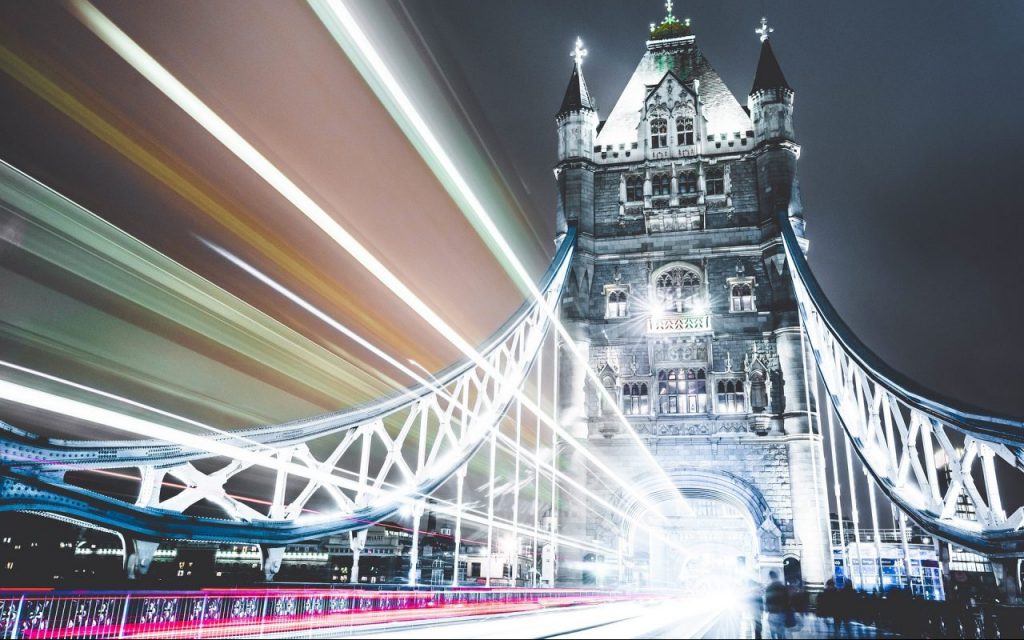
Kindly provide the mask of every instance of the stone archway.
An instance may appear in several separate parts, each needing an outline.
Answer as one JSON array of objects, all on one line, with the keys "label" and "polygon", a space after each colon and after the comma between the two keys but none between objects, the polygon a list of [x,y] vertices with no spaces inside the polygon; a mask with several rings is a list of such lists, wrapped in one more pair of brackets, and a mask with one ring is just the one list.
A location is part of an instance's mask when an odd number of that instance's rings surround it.
[{"label": "stone archway", "polygon": [[[626,508],[634,517],[623,523],[630,555],[639,555],[653,568],[648,576],[648,584],[659,584],[656,572],[668,558],[680,564],[680,573],[684,576],[687,569],[696,570],[697,565],[721,568],[723,558],[734,558],[735,570],[743,570],[746,578],[765,580],[770,570],[782,571],[782,533],[766,500],[758,488],[743,478],[724,470],[679,467],[666,472],[678,495],[703,513],[687,513],[676,505],[676,496],[667,490],[663,481],[655,477],[641,482],[637,488],[651,502],[664,507],[663,515],[681,522],[680,526],[668,529],[686,550],[680,553],[677,546],[673,556],[658,557],[654,542],[642,540],[652,518],[646,517],[648,509],[637,500],[628,502]],[[739,526],[739,520],[744,520],[745,526]],[[700,535],[702,526],[707,535]],[[749,535],[741,535],[741,529]]]}]

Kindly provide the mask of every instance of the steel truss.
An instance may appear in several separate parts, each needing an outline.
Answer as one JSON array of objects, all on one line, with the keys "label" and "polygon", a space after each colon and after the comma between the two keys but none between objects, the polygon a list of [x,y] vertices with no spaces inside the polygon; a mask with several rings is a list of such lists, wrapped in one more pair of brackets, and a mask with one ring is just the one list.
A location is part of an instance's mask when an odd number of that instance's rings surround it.
[{"label": "steel truss", "polygon": [[[1012,477],[1017,483],[1024,468],[1024,422],[958,408],[892,370],[857,339],[825,297],[810,270],[787,213],[783,211],[778,220],[803,325],[833,410],[869,475],[890,500],[926,530],[943,539],[978,552],[996,556],[1024,553],[1024,506],[1006,515],[1000,493],[999,478]],[[957,502],[965,497],[974,508],[976,520],[957,512]],[[949,473],[939,473],[945,466]]]},{"label": "steel truss", "polygon": [[[136,552],[151,557],[159,540],[194,540],[259,544],[280,556],[283,545],[345,532],[358,532],[406,507],[422,510],[422,501],[452,477],[458,479],[460,495],[468,461],[494,435],[539,355],[573,255],[576,231],[570,228],[542,282],[543,301],[528,301],[480,350],[480,360],[461,363],[416,388],[405,390],[370,406],[299,421],[211,435],[208,441],[268,456],[279,462],[267,511],[258,510],[231,494],[228,485],[258,487],[258,479],[247,482],[246,476],[260,470],[251,460],[224,460],[222,467],[202,472],[196,463],[218,459],[210,450],[151,440],[97,442],[42,438],[5,424],[0,432],[0,511],[27,511],[47,514],[122,532],[136,540]],[[138,470],[138,493],[131,503],[67,482],[68,471],[124,469]],[[185,511],[202,500],[219,508],[224,518],[190,515]],[[167,480],[185,488],[165,498]],[[316,500],[331,507],[311,513],[307,505]],[[302,481],[297,494],[289,479]]]}]

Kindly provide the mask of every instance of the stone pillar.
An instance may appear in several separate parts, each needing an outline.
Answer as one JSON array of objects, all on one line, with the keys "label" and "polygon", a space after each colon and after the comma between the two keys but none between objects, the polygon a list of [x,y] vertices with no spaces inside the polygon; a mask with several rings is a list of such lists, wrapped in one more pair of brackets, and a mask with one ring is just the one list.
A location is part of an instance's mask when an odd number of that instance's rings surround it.
[{"label": "stone pillar", "polygon": [[365,547],[368,529],[364,529],[359,531],[350,532],[350,547],[353,554],[352,567],[349,579],[350,583],[359,584],[359,561],[361,552]]},{"label": "stone pillar", "polygon": [[423,500],[418,500],[413,507],[412,523],[413,523],[412,541],[410,551],[410,565],[407,579],[410,586],[415,586],[418,584],[420,575],[418,568],[420,541],[420,524],[424,508],[424,504]]},{"label": "stone pillar", "polygon": [[[567,345],[561,344],[558,354],[558,422],[561,428],[578,442],[587,445],[588,427],[586,409],[587,377],[584,365],[578,362]],[[587,539],[587,512],[581,503],[564,495],[564,488],[560,487],[561,495],[558,501],[557,523],[560,534],[577,539]],[[582,584],[582,566],[583,552],[574,548],[558,547],[557,583],[564,586],[576,586]],[[582,485],[586,485],[586,471],[583,461],[572,446],[564,442],[559,445],[558,460],[558,475],[569,476]],[[576,349],[582,356],[585,362],[589,362],[589,340],[585,326],[580,322],[563,322],[573,339]]]},{"label": "stone pillar", "polygon": [[805,362],[809,363],[801,338],[801,330],[798,326],[777,330],[776,345],[780,369],[784,383],[784,409],[782,413],[783,430],[786,436],[788,452],[794,535],[801,546],[801,568],[804,580],[810,590],[820,590],[833,573],[832,562],[825,463],[821,437],[812,427],[813,408],[808,384],[814,372],[805,370]]},{"label": "stone pillar", "polygon": [[272,581],[282,566],[285,547],[269,547],[265,545],[261,545],[262,567],[264,572],[265,580],[268,582]]},{"label": "stone pillar", "polygon": [[146,575],[149,570],[159,544],[160,543],[146,540],[133,539],[132,544],[135,550],[127,557],[126,564],[127,577],[131,580]]}]

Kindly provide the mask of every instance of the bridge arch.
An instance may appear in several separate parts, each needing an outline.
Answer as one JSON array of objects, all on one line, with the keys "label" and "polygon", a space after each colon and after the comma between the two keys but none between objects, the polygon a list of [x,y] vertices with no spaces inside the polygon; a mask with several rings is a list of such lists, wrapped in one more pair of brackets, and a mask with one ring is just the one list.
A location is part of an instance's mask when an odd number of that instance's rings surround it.
[{"label": "bridge arch", "polygon": [[[676,493],[685,497],[691,505],[717,503],[724,505],[726,514],[742,517],[749,540],[737,546],[724,540],[713,539],[682,542],[684,546],[691,545],[695,555],[707,557],[713,548],[724,553],[731,549],[738,558],[743,558],[744,570],[764,580],[771,569],[778,570],[781,577],[783,565],[783,536],[772,509],[758,487],[736,474],[720,469],[690,467],[677,467],[665,470]],[[659,478],[646,478],[636,484],[637,493],[646,496],[648,503],[665,508],[661,515],[680,524],[675,529],[671,524],[662,530],[668,535],[685,541],[686,535],[680,535],[680,529],[711,529],[716,525],[700,520],[702,515],[681,512],[675,500],[675,496]],[[644,547],[643,535],[655,522],[647,507],[635,498],[624,499],[624,511],[632,517],[622,523],[622,533],[630,555],[637,555],[640,548]],[[648,561],[654,564],[652,557],[653,547],[648,546]],[[688,550],[676,548],[685,556]],[[731,519],[735,527],[736,517]]]}]

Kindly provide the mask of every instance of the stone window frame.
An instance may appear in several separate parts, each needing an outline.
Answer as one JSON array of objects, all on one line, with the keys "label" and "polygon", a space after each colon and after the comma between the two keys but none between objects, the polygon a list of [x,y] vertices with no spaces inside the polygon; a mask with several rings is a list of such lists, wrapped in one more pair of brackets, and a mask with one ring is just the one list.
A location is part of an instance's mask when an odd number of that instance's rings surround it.
[{"label": "stone window frame", "polygon": [[649,131],[649,140],[652,149],[664,149],[668,147],[668,119],[662,115],[658,115],[650,120],[648,125]]},{"label": "stone window frame", "polygon": [[[695,119],[692,114],[688,113],[683,115],[677,116],[674,120],[677,146],[694,146],[696,138]],[[688,123],[689,127],[685,127]]]},{"label": "stone window frame", "polygon": [[[629,305],[631,292],[629,284],[606,284],[603,288],[603,295],[605,302],[605,319],[614,320],[621,320],[629,318]],[[621,310],[622,314],[611,314],[613,302],[612,299],[613,294],[619,294],[623,299],[614,304],[622,304]]]},{"label": "stone window frame", "polygon": [[[683,196],[694,196],[698,194],[699,190],[699,176],[697,171],[693,169],[683,170],[678,173],[678,195]],[[691,185],[693,189],[686,189],[687,184]]]},{"label": "stone window frame", "polygon": [[626,178],[626,202],[642,202],[644,198],[644,177],[641,175],[631,175]]},{"label": "stone window frame", "polygon": [[[709,197],[724,197],[728,195],[728,188],[727,170],[725,166],[712,166],[705,169],[705,195]],[[720,182],[721,186],[721,190],[712,191],[712,181],[716,183]],[[714,173],[716,177],[712,177]],[[720,172],[720,177],[717,176]]]},{"label": "stone window frame", "polygon": [[[757,311],[756,290],[756,279],[752,276],[739,276],[726,279],[726,287],[729,293],[729,313],[748,313]],[[750,290],[750,309],[736,308],[736,301],[737,297],[734,293],[736,287],[748,286]]]},{"label": "stone window frame", "polygon": [[[708,388],[709,378],[707,366],[684,366],[658,369],[656,376],[658,402],[657,407],[659,415],[685,416],[690,415],[708,415],[714,407],[709,400]],[[669,393],[673,382],[675,386],[675,393]],[[691,396],[693,404],[693,411],[689,411]],[[693,393],[689,392],[692,381]],[[699,390],[703,382],[703,393]],[[674,403],[675,411],[670,409]],[[693,377],[688,376],[692,371]],[[703,407],[700,406],[703,398]]]},{"label": "stone window frame", "polygon": [[[673,261],[661,266],[651,273],[649,284],[649,293],[652,309],[660,309],[661,313],[693,313],[701,307],[709,308],[709,299],[705,274],[703,270],[695,264],[683,261]],[[693,300],[693,306],[688,309],[679,310],[678,305],[672,309],[664,308],[663,301],[659,295],[658,282],[662,275],[676,269],[681,269],[692,272],[697,276],[699,293]]]},{"label": "stone window frame", "polygon": [[[621,403],[623,414],[627,416],[651,416],[651,403],[650,384],[646,379],[642,380],[623,381],[621,392]],[[636,394],[631,393],[634,389],[638,390]]]},{"label": "stone window frame", "polygon": [[665,171],[654,175],[651,179],[651,184],[652,196],[657,197],[671,195],[671,175]]},{"label": "stone window frame", "polygon": [[[716,414],[723,415],[739,415],[750,413],[748,398],[747,382],[744,375],[735,373],[730,374],[719,374],[715,376],[714,385],[714,409]],[[742,405],[739,411],[727,411],[723,410],[722,403],[720,395],[727,395],[740,396]],[[728,391],[728,383],[734,383],[733,391]],[[740,385],[740,390],[736,391],[735,384]],[[725,385],[725,391],[722,390],[722,385]]]}]

